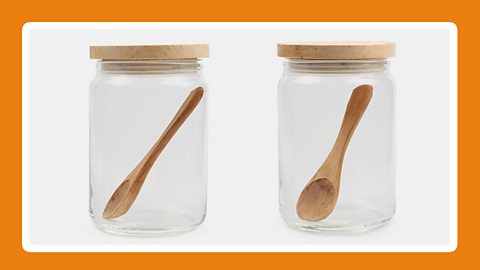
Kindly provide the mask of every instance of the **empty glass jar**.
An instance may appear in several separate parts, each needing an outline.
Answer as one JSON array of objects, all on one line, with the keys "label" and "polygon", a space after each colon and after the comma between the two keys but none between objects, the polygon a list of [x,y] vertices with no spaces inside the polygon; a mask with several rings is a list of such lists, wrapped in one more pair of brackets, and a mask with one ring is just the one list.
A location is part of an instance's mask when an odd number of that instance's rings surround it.
[{"label": "empty glass jar", "polygon": [[283,75],[279,84],[279,120],[280,212],[287,224],[299,230],[333,232],[346,232],[367,230],[381,225],[390,220],[395,213],[395,150],[394,146],[395,114],[395,96],[394,85],[389,72],[389,58],[394,56],[395,45],[387,42],[346,42],[344,43],[283,43],[278,45],[278,56],[285,58]]},{"label": "empty glass jar", "polygon": [[90,57],[97,60],[97,73],[91,84],[90,95],[90,216],[98,227],[106,231],[121,234],[135,234],[150,235],[191,230],[198,226],[205,219],[207,194],[206,147],[206,94],[204,94],[205,82],[202,76],[202,67],[200,58],[208,57],[208,45],[157,45],[153,46],[90,46]]}]

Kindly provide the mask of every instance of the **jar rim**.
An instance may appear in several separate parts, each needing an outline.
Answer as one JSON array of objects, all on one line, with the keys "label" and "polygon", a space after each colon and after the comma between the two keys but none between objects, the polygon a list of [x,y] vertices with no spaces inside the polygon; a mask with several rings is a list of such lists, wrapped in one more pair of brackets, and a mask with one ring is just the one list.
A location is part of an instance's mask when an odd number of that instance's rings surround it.
[{"label": "jar rim", "polygon": [[287,58],[284,63],[285,63],[285,72],[305,73],[314,74],[314,73],[321,74],[352,74],[369,73],[388,72],[389,66],[389,59],[374,59],[352,60],[332,60],[310,59],[295,59]]},{"label": "jar rim", "polygon": [[135,74],[139,75],[144,74],[163,74],[186,73],[195,73],[200,72],[202,67],[201,63],[201,59],[175,59],[173,60],[137,60],[133,61],[127,60],[103,60],[97,61],[97,69],[103,73],[116,74]]}]

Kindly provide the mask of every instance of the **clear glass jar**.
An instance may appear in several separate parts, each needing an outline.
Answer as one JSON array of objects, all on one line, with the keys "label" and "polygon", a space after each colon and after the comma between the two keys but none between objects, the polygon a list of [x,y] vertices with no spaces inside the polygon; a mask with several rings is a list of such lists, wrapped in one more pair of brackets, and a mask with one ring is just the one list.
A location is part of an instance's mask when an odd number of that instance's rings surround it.
[{"label": "clear glass jar", "polygon": [[[343,44],[320,43],[311,45],[298,44],[292,49],[292,44],[279,44],[279,56],[286,57],[284,64],[284,73],[279,84],[279,151],[280,183],[279,198],[281,215],[289,226],[302,230],[321,232],[341,232],[363,231],[380,226],[391,219],[395,211],[395,150],[394,146],[395,118],[395,94],[393,81],[390,75],[388,58],[394,55],[394,44],[384,43],[391,47],[383,51],[370,53],[363,51],[360,58],[358,52]],[[337,201],[329,215],[319,220],[306,220],[299,217],[297,203],[303,190],[330,153],[340,130],[346,108],[353,90],[358,86],[367,84],[373,87],[372,97],[351,139],[344,156]],[[380,54],[381,58],[370,58],[373,53]],[[328,50],[330,46],[337,46],[336,50]],[[332,57],[329,53],[337,54]]]},{"label": "clear glass jar", "polygon": [[[193,230],[205,219],[207,195],[206,104],[206,93],[160,154],[151,168],[134,202],[125,214],[114,218],[104,218],[102,214],[113,193],[142,160],[165,130],[191,91],[199,86],[205,88],[205,82],[202,76],[202,67],[197,57],[208,57],[208,45],[202,45],[203,53],[194,52],[187,56],[196,58],[182,59],[183,55],[173,54],[161,46],[91,47],[91,58],[97,59],[97,73],[91,84],[90,93],[90,216],[99,229],[114,233],[150,235]],[[134,54],[126,54],[130,47],[136,50]],[[176,45],[186,50],[191,48],[185,45]],[[167,59],[156,59],[160,55]],[[140,55],[143,59],[135,59]]]}]

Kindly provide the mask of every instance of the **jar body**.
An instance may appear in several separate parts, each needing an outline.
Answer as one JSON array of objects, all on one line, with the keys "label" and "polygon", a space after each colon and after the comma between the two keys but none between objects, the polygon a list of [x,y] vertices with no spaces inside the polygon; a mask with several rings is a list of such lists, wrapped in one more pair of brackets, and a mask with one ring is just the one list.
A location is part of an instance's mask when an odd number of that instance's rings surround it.
[{"label": "jar body", "polygon": [[206,87],[201,74],[201,68],[197,60],[184,61],[131,61],[125,62],[107,61],[97,62],[97,74],[91,84],[90,95],[90,216],[98,227],[109,232],[124,234],[141,234],[145,235],[192,230],[204,220],[206,209],[207,174],[206,167],[206,92],[198,105],[166,146],[152,167],[136,199],[125,215],[112,219],[103,219],[102,214],[107,203],[115,190],[145,156],[164,131],[190,92],[198,86]]},{"label": "jar body", "polygon": [[[280,209],[282,217],[291,226],[298,229],[312,231],[343,232],[367,230],[378,226],[391,219],[395,211],[395,153],[394,142],[395,120],[395,101],[394,84],[388,72],[388,61],[322,60],[286,60],[285,65],[285,72],[279,84],[279,145]],[[346,107],[353,89],[362,84],[373,85],[373,96],[351,139],[343,160],[338,198],[333,212],[321,221],[309,221],[301,219],[296,213],[296,204],[302,190],[323,163],[333,147],[342,122]]]}]

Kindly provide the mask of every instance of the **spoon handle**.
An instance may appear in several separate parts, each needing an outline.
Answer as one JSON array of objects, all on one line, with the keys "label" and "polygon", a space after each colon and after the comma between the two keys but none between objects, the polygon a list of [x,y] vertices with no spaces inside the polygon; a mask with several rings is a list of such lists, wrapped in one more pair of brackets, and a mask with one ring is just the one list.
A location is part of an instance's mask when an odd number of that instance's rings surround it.
[{"label": "spoon handle", "polygon": [[141,163],[143,168],[142,169],[144,172],[148,172],[151,168],[160,154],[169,142],[193,111],[202,99],[205,90],[201,87],[197,87],[196,89],[192,90],[179,109],[176,114],[162,134],[144,158]]},{"label": "spoon handle", "polygon": [[343,162],[343,158],[351,138],[363,115],[368,106],[373,94],[373,86],[364,84],[357,87],[353,90],[346,108],[342,124],[335,143],[327,159],[337,159],[338,162]]}]

